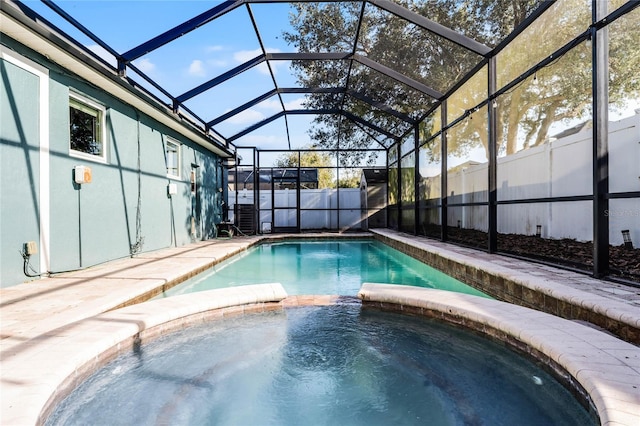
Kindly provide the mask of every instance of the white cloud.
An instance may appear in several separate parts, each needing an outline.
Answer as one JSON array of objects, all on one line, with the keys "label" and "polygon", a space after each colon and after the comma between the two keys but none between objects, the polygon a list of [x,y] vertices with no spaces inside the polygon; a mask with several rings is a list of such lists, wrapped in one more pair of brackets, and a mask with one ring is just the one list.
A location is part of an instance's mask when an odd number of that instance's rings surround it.
[{"label": "white cloud", "polygon": [[236,141],[240,144],[244,144],[247,146],[252,146],[276,148],[282,147],[284,150],[288,145],[288,141],[284,138],[273,135],[254,135],[250,134],[241,138]]},{"label": "white cloud", "polygon": [[215,68],[220,68],[229,67],[230,61],[231,61],[227,54],[222,54],[218,53],[228,50],[228,48],[222,45],[212,45],[205,48],[206,53],[212,54],[213,58],[210,58],[205,61],[206,65]]},{"label": "white cloud", "polygon": [[202,77],[206,75],[206,73],[203,62],[200,60],[193,60],[189,67],[188,72],[189,75],[193,76]]},{"label": "white cloud", "polygon": [[[234,60],[240,63],[244,63],[262,54],[262,49],[256,49],[254,50],[247,50],[235,52],[233,56]],[[266,63],[263,62],[256,67],[256,70],[261,73],[266,75],[270,75],[269,69]],[[270,63],[274,74],[277,74],[277,69],[280,65],[279,61],[271,61]],[[265,50],[269,53],[277,53],[281,51],[278,49],[272,48],[268,48]]]},{"label": "white cloud", "polygon": [[247,50],[235,52],[233,55],[234,60],[239,63],[243,63],[258,56],[262,54],[262,50],[260,49],[256,49],[254,50]]},{"label": "white cloud", "polygon": [[[258,108],[271,111],[282,111],[282,107],[280,101],[274,97],[273,99],[269,99],[262,102],[257,105]],[[288,110],[300,109],[304,109],[303,104],[305,100],[304,96],[284,103],[285,108]]]},{"label": "white cloud", "polygon": [[[257,71],[265,75],[270,75],[269,67],[268,67],[266,63],[260,63],[256,68]],[[271,65],[274,74],[277,74],[276,64],[272,62]]]},{"label": "white cloud", "polygon": [[288,102],[285,102],[285,107],[287,110],[298,109],[304,109],[304,103],[305,99],[304,97],[300,97],[300,98],[295,99]]},{"label": "white cloud", "polygon": [[92,45],[87,46],[87,48],[101,58],[114,67],[117,67],[117,61],[113,55],[112,55],[106,50],[100,46],[96,44]]},{"label": "white cloud", "polygon": [[273,111],[282,111],[282,107],[279,100],[276,98],[277,99],[272,99],[266,100],[258,104],[257,107],[261,108],[262,109]]},{"label": "white cloud", "polygon": [[265,118],[265,115],[262,113],[253,109],[247,109],[237,114],[225,121],[225,123],[236,124],[253,124],[262,120]]},{"label": "white cloud", "polygon": [[134,63],[138,69],[144,73],[149,74],[153,73],[156,69],[156,65],[153,63],[147,58],[143,58],[139,60],[136,60]]}]

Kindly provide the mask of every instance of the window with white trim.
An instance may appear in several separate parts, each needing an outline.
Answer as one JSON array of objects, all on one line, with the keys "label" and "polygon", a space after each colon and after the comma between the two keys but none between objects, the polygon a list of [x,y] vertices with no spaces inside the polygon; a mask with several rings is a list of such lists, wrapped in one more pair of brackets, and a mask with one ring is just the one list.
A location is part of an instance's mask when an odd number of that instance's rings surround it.
[{"label": "window with white trim", "polygon": [[166,158],[167,176],[173,178],[180,179],[180,143],[173,140],[167,139],[166,141],[165,150]]},{"label": "window with white trim", "polygon": [[75,156],[80,156],[85,158],[106,161],[105,116],[105,108],[102,106],[74,94],[69,97],[70,148],[70,153]]}]

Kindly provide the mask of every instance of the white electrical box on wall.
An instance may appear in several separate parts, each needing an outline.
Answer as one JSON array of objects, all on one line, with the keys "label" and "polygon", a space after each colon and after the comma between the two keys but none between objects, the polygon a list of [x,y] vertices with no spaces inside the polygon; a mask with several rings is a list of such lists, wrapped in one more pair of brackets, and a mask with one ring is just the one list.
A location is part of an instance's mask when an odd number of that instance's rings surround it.
[{"label": "white electrical box on wall", "polygon": [[178,193],[177,184],[173,183],[169,183],[171,184],[168,184],[167,189],[168,195],[175,195]]},{"label": "white electrical box on wall", "polygon": [[38,253],[37,245],[35,241],[28,241],[28,242],[24,244],[24,250],[27,255],[34,255]]},{"label": "white electrical box on wall", "polygon": [[74,179],[75,183],[80,184],[86,184],[92,182],[92,172],[90,167],[84,166],[74,166]]}]

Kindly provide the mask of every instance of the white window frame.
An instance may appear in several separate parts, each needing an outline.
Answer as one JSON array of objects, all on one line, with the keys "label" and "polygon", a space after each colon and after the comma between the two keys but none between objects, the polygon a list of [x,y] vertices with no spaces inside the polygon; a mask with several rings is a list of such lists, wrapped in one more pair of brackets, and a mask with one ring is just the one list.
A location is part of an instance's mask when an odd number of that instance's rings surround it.
[{"label": "white window frame", "polygon": [[70,156],[96,162],[106,163],[107,161],[108,144],[106,128],[106,107],[77,93],[70,91],[69,94],[69,108],[72,108],[71,100],[84,106],[90,110],[94,110],[97,114],[99,119],[99,135],[101,139],[102,147],[102,154],[100,155],[92,154],[77,150],[71,148],[71,135],[69,132],[69,143],[68,147]]},{"label": "white window frame", "polygon": [[[171,138],[167,138],[165,144],[165,156],[167,177],[172,179],[181,180],[181,148],[182,144],[178,141]],[[175,174],[169,171],[169,146],[171,145],[175,146],[175,150],[177,158],[176,170]]]}]

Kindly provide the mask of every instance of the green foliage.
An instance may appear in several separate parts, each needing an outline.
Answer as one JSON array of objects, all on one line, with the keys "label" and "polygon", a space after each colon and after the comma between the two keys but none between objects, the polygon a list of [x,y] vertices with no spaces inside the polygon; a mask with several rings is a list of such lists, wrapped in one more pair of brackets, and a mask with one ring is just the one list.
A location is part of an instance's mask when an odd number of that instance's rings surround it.
[{"label": "green foliage", "polygon": [[[356,33],[362,5],[356,2],[341,3],[294,3],[291,18],[293,31],[284,35],[284,39],[300,51],[339,52],[353,52],[370,58],[434,89],[444,93],[475,66],[482,58],[467,50],[370,4],[365,7],[357,40]],[[455,0],[419,1],[403,2],[404,6],[419,14],[486,44],[494,45],[530,12],[539,2],[532,0],[519,2],[478,0],[462,3]],[[414,89],[354,62],[349,79],[349,88],[387,105],[416,119],[422,116],[436,100]],[[393,140],[339,116],[323,115],[316,118],[309,135],[320,147],[331,148],[358,149],[392,145]],[[399,136],[410,129],[411,125],[350,96],[330,98],[334,95],[314,94],[307,97],[307,106],[312,108],[327,107],[327,102],[331,102]],[[299,61],[292,64],[300,85],[311,87],[344,84],[349,63],[334,61],[321,62]],[[352,164],[362,161],[364,154],[354,154]]]},{"label": "green foliage", "polygon": [[[357,2],[341,3],[294,3],[291,18],[293,32],[285,34],[285,39],[299,51],[350,52],[360,54],[444,93],[469,72],[482,58],[434,34],[424,30],[378,8],[374,4],[366,3],[357,40],[356,31],[362,5]],[[535,80],[529,79],[499,98],[496,107],[498,152],[510,154],[527,147],[543,143],[557,123],[590,119],[592,97],[590,48],[582,44],[536,73]],[[412,0],[399,2],[414,12],[491,47],[495,46],[528,17],[540,4],[541,0]],[[590,0],[559,0],[498,55],[498,83],[501,87],[589,28],[591,16]],[[622,106],[627,100],[640,97],[640,48],[639,9],[613,23],[610,29],[610,104]],[[348,80],[349,88],[414,118],[420,118],[437,100],[354,62]],[[392,145],[395,141],[337,115],[319,115],[309,133],[314,143],[323,148],[359,149]],[[312,94],[307,97],[306,105],[311,108],[334,106],[343,108],[399,136],[411,129],[410,125],[350,96]],[[345,85],[350,64],[345,61],[297,61],[293,65],[299,84],[309,88]],[[452,155],[463,156],[473,149],[481,147],[488,151],[487,108],[473,114],[449,132],[448,149]],[[458,118],[487,98],[486,67],[450,98],[448,122]],[[421,135],[425,137],[438,131],[439,111],[421,125]],[[361,162],[366,154],[354,153],[352,163]],[[439,152],[433,152],[430,157],[439,158]]]},{"label": "green foliage", "polygon": [[338,188],[359,188],[361,179],[361,169],[340,169],[340,178],[338,182]]},{"label": "green foliage", "polygon": [[318,167],[318,188],[329,188],[333,187],[334,178],[333,169],[324,167],[332,167],[334,166],[331,155],[325,152],[316,151],[310,150],[312,151],[294,151],[283,154],[275,160],[275,167],[287,168],[296,167]]}]

